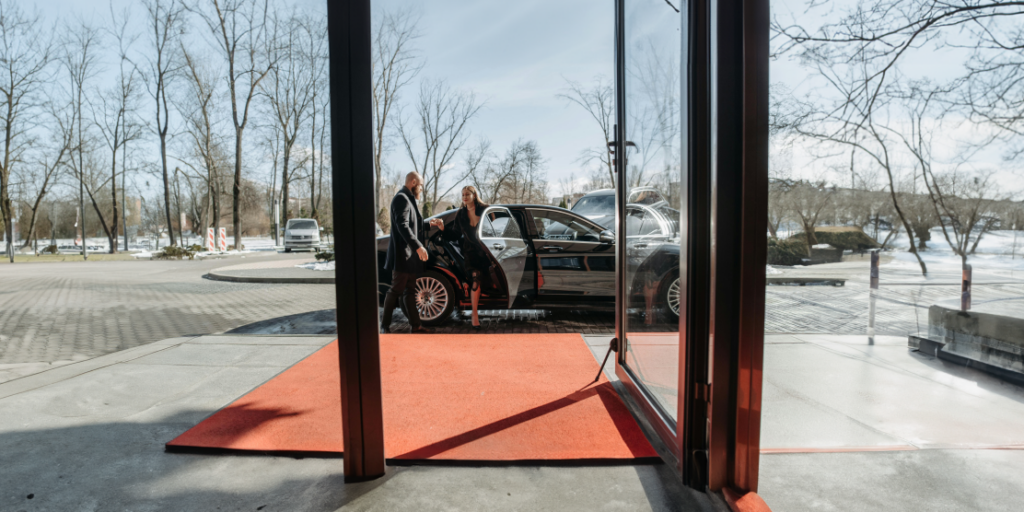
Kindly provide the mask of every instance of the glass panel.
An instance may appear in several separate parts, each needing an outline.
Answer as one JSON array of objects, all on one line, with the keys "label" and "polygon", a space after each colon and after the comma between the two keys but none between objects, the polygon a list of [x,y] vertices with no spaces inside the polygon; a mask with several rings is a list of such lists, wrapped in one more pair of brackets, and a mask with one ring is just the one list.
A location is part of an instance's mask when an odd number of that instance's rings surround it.
[{"label": "glass panel", "polygon": [[626,252],[627,256],[625,299],[626,365],[638,383],[646,388],[656,405],[673,420],[677,418],[679,362],[680,248],[679,224],[682,159],[681,128],[681,89],[682,13],[686,6],[678,0],[627,0],[625,10],[625,72],[626,118],[623,122],[626,134]]},{"label": "glass panel", "polygon": [[600,232],[597,228],[583,224],[570,215],[559,212],[542,210],[531,210],[537,229],[537,237],[546,240],[565,240],[595,242],[600,242]]}]

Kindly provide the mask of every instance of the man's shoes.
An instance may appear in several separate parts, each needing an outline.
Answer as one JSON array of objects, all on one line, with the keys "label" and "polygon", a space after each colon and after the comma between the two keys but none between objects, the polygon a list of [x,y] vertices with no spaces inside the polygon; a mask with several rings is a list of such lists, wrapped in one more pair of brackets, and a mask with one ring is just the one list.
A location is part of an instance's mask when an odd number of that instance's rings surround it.
[{"label": "man's shoes", "polygon": [[389,334],[391,333],[390,328],[389,326],[381,326],[380,329],[380,334]]},{"label": "man's shoes", "polygon": [[422,326],[420,326],[411,329],[411,333],[416,334],[431,334],[432,330]]}]

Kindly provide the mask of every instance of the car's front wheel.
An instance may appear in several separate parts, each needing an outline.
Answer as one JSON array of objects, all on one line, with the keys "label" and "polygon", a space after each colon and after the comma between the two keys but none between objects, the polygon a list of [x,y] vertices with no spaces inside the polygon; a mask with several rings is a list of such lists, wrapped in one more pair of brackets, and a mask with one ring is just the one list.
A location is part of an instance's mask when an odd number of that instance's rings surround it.
[{"label": "car's front wheel", "polygon": [[677,272],[667,275],[661,286],[661,302],[665,305],[667,309],[675,318],[679,318],[681,299],[681,286],[680,277]]},{"label": "car's front wheel", "polygon": [[[420,275],[415,284],[413,289],[416,307],[423,325],[432,326],[440,325],[450,318],[458,300],[455,294],[455,289],[446,277],[435,271],[427,271]],[[400,300],[402,311],[408,317],[409,313]]]}]

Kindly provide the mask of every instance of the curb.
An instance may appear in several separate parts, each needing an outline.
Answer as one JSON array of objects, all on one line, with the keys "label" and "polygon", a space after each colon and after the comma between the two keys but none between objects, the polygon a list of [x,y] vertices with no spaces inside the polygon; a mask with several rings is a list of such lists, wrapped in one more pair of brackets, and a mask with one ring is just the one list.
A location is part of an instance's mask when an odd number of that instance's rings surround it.
[{"label": "curb", "polygon": [[266,277],[258,276],[242,276],[218,273],[215,271],[211,271],[202,277],[212,280],[231,282],[250,283],[296,284],[335,284],[335,277],[274,277],[270,276]]}]

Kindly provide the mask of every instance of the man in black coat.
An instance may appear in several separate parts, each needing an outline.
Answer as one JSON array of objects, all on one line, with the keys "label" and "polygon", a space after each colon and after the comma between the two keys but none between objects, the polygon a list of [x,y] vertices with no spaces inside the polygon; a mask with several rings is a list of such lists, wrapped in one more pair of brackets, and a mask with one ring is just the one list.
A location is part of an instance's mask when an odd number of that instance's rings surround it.
[{"label": "man in black coat", "polygon": [[386,296],[381,324],[381,333],[389,333],[393,310],[397,306],[399,295],[404,302],[413,333],[429,333],[430,331],[422,326],[415,302],[414,284],[418,274],[423,271],[423,263],[427,261],[426,236],[431,226],[440,226],[443,222],[438,218],[425,223],[418,209],[417,201],[423,192],[423,180],[419,173],[411,172],[406,177],[405,185],[393,198],[390,207],[391,234],[384,268],[393,272],[392,285]]}]

